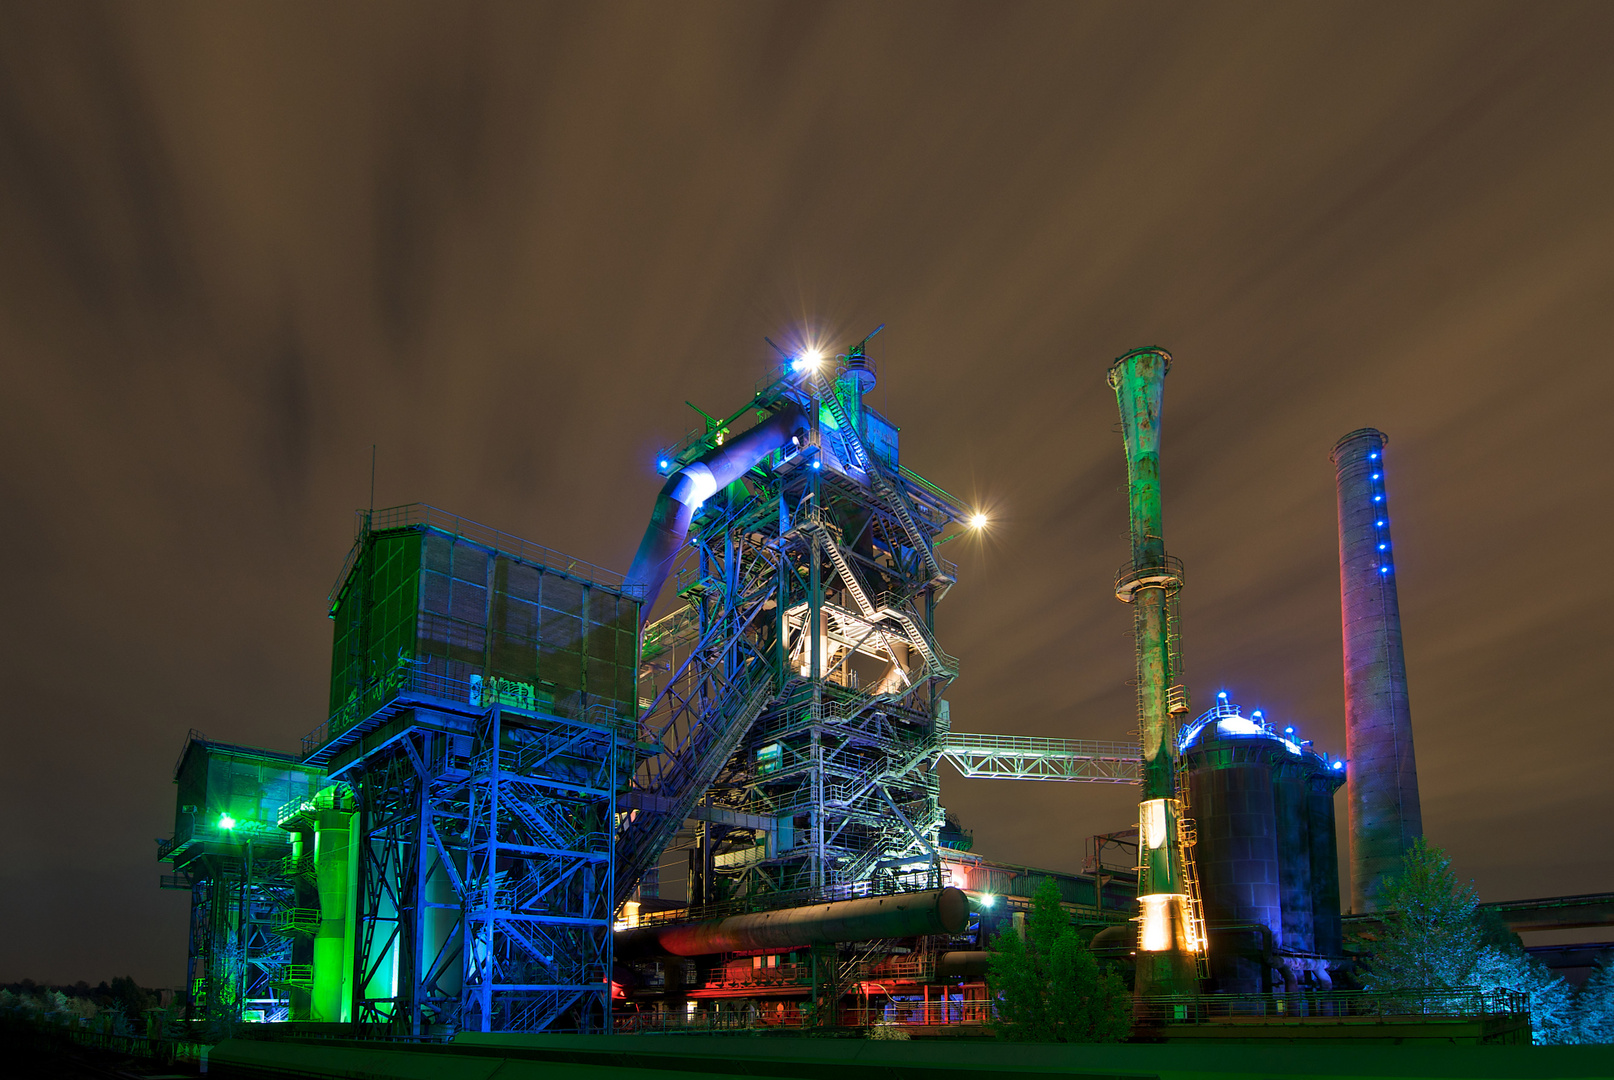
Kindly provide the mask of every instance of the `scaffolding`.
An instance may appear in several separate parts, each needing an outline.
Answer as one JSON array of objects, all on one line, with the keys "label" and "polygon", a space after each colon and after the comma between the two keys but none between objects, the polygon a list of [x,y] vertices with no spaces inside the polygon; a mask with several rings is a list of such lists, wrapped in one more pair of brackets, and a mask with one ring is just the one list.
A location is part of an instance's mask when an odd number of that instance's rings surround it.
[{"label": "scaffolding", "polygon": [[275,825],[274,810],[286,797],[310,790],[321,770],[307,768],[290,755],[210,741],[192,730],[176,766],[177,810],[173,835],[158,844],[158,860],[172,862],[174,872],[161,878],[163,887],[185,890],[190,896],[187,973],[191,1019],[227,1022],[288,1020],[306,988],[299,974],[309,952],[298,912],[305,910],[306,892],[292,843]]}]

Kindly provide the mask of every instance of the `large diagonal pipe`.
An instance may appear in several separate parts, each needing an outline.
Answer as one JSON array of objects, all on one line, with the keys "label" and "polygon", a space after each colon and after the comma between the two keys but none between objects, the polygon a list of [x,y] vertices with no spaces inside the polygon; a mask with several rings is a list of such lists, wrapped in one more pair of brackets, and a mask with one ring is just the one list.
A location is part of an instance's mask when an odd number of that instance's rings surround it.
[{"label": "large diagonal pipe", "polygon": [[693,515],[705,500],[742,477],[771,453],[798,440],[805,444],[808,427],[807,417],[799,405],[789,399],[781,399],[772,414],[738,436],[710,450],[671,474],[658,495],[650,521],[627,576],[626,586],[642,593],[641,628],[650,620],[651,611],[687,535]]}]

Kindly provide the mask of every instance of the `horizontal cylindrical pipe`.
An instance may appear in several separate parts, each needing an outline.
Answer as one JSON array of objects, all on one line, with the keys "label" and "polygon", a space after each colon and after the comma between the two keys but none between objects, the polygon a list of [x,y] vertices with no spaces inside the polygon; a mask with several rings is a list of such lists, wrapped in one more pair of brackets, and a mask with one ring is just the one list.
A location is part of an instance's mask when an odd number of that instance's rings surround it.
[{"label": "horizontal cylindrical pipe", "polygon": [[986,974],[992,953],[981,949],[980,951],[951,951],[942,953],[937,962],[936,975],[943,978],[957,977],[961,978],[978,977]]},{"label": "horizontal cylindrical pipe", "polygon": [[956,887],[810,905],[699,921],[633,928],[615,934],[616,956],[667,954],[678,956],[699,956],[738,951],[800,948],[839,942],[963,932],[968,921],[969,899]]}]

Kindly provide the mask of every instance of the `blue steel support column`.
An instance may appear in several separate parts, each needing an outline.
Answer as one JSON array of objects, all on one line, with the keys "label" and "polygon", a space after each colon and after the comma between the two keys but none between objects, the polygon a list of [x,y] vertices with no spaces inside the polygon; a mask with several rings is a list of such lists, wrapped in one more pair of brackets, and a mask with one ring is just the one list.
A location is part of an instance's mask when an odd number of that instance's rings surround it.
[{"label": "blue steel support column", "polygon": [[1376,911],[1384,879],[1399,870],[1403,851],[1422,833],[1422,829],[1399,612],[1384,467],[1384,434],[1366,427],[1342,437],[1332,450],[1337,482],[1347,748],[1352,910],[1359,913]]}]

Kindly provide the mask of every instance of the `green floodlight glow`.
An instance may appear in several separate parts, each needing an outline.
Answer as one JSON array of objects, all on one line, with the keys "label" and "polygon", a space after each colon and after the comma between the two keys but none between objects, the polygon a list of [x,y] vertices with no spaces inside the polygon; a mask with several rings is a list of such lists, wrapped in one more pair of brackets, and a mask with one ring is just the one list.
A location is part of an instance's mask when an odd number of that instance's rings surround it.
[{"label": "green floodlight glow", "polygon": [[236,820],[227,813],[221,815],[218,822],[220,828],[226,830],[233,830],[236,824]]},{"label": "green floodlight glow", "polygon": [[980,905],[983,909],[992,907],[996,899],[995,895],[989,894],[985,894],[980,897]]}]

